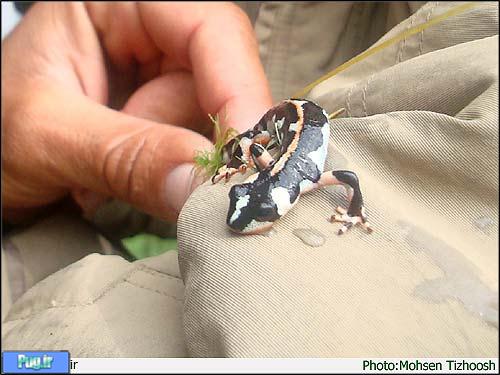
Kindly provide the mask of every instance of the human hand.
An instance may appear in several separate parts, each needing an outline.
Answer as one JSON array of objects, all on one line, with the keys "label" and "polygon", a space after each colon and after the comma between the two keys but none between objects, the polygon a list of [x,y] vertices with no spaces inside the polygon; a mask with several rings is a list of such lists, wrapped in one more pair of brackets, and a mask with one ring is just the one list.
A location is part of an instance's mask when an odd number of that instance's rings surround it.
[{"label": "human hand", "polygon": [[[4,218],[13,219],[57,201],[70,193],[86,211],[94,211],[102,201],[101,197],[113,196],[128,202],[146,212],[167,220],[174,220],[196,183],[193,179],[192,162],[196,150],[211,148],[211,142],[201,134],[209,135],[207,114],[219,113],[228,119],[227,125],[242,131],[252,126],[271,105],[272,99],[259,58],[257,45],[249,19],[238,7],[230,3],[75,3],[41,2],[33,5],[19,25],[2,43],[2,158],[3,166],[2,191]],[[108,108],[109,102],[125,92],[125,104],[117,110]]]}]

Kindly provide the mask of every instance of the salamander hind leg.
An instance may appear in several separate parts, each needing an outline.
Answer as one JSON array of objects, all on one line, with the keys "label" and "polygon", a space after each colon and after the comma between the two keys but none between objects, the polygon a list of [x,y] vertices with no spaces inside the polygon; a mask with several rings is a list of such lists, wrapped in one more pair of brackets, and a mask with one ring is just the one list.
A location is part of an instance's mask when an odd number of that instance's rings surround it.
[{"label": "salamander hind leg", "polygon": [[274,165],[275,161],[270,154],[262,145],[257,143],[253,143],[250,147],[250,152],[252,156],[255,165],[259,171],[266,169]]},{"label": "salamander hind leg", "polygon": [[231,177],[232,176],[237,173],[245,173],[247,167],[244,163],[237,168],[228,167],[227,165],[222,166],[215,175],[211,177],[212,184],[215,184],[224,179],[226,183]]},{"label": "salamander hind leg", "polygon": [[343,234],[356,225],[360,225],[366,229],[370,234],[373,230],[369,223],[368,223],[365,209],[363,205],[363,199],[357,175],[353,171],[340,170],[338,171],[329,171],[322,174],[317,184],[320,186],[335,185],[341,185],[345,187],[349,204],[348,210],[339,206],[336,210],[338,214],[332,215],[330,221],[344,223],[338,232],[339,235]]}]

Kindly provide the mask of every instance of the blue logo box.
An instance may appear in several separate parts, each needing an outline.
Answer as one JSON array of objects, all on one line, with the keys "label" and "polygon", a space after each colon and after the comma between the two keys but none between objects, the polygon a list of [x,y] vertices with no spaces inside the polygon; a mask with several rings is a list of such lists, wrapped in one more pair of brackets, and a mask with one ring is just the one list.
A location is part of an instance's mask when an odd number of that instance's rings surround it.
[{"label": "blue logo box", "polygon": [[7,374],[41,374],[45,373],[58,374],[66,374],[70,373],[70,355],[68,351],[4,351],[2,354],[2,373]]}]

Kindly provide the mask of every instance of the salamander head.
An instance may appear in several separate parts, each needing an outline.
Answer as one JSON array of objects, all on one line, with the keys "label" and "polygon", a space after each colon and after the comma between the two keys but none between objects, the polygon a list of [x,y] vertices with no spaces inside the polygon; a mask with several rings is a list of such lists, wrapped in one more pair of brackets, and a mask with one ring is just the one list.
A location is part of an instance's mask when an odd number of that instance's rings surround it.
[{"label": "salamander head", "polygon": [[259,199],[257,194],[253,190],[253,186],[250,182],[238,185],[234,185],[229,192],[230,203],[227,218],[227,224],[232,231],[242,234],[252,234],[261,233],[271,229],[274,222],[280,217],[277,213],[274,204],[270,202],[269,198],[263,195]]}]

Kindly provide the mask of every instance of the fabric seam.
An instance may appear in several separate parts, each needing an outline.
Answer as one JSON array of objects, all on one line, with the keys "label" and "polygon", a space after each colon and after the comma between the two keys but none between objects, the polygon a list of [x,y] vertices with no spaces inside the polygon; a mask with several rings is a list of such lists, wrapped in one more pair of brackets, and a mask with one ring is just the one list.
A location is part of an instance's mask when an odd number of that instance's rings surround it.
[{"label": "fabric seam", "polygon": [[41,313],[48,310],[60,308],[67,308],[89,306],[96,303],[99,300],[122,283],[127,281],[135,272],[142,271],[141,267],[136,267],[131,270],[125,272],[107,285],[103,290],[102,293],[89,302],[83,303],[78,303],[69,305],[53,306],[47,306],[36,311],[32,312],[26,316],[14,319],[5,319],[2,323],[12,322],[21,320],[25,320],[40,314]]}]

